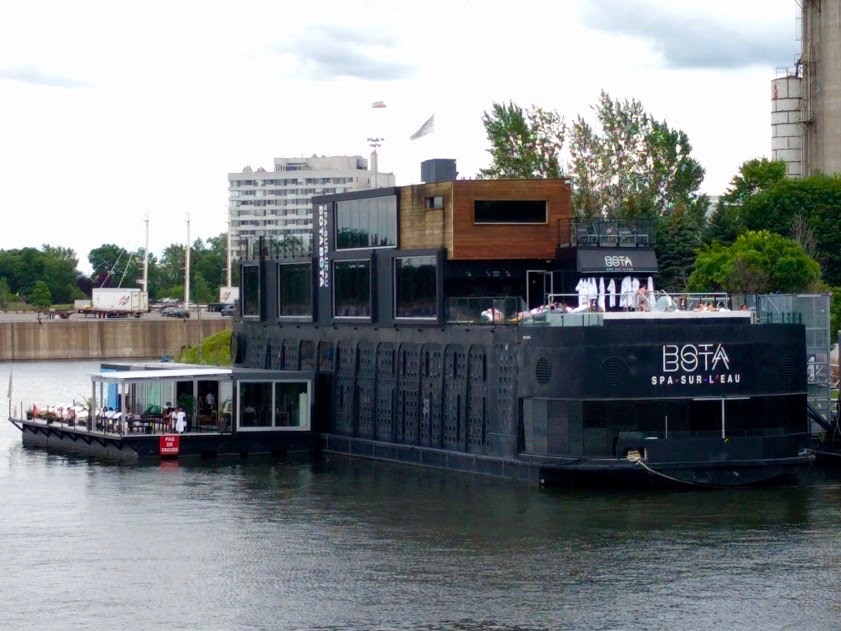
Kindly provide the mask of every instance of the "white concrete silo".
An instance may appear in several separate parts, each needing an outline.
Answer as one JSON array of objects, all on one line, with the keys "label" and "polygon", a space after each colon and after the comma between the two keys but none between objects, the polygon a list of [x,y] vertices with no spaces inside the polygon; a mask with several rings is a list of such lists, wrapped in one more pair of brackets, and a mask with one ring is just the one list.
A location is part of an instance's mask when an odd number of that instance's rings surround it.
[{"label": "white concrete silo", "polygon": [[771,115],[772,131],[772,160],[783,160],[786,164],[788,177],[800,177],[803,173],[802,135],[801,120],[801,79],[791,74],[772,80],[772,111]]}]

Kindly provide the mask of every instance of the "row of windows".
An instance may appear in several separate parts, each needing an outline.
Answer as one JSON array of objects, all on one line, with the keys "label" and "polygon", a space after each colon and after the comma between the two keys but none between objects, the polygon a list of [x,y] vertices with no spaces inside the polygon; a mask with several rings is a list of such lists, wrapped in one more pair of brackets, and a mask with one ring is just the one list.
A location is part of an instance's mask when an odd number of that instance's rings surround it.
[{"label": "row of windows", "polygon": [[[393,279],[394,283],[394,314],[395,318],[420,319],[436,319],[438,310],[437,279],[437,260],[435,256],[394,257]],[[372,317],[372,297],[373,283],[370,260],[337,261],[333,262],[333,315],[337,318],[357,318],[368,319]],[[311,263],[279,264],[277,279],[278,315],[282,317],[311,318],[313,314],[313,276]],[[241,307],[243,316],[259,316],[259,272],[257,266],[244,266],[242,273],[242,286]]]},{"label": "row of windows", "polygon": [[[410,318],[433,319],[437,317],[437,260],[435,256],[416,256],[394,258],[393,278],[394,282],[394,317],[399,318]],[[370,260],[358,261],[335,261],[333,265],[334,301],[334,318],[372,318],[372,306],[371,293],[373,285]]]},{"label": "row of windows", "polygon": [[289,186],[335,184],[349,183],[355,181],[357,177],[328,177],[326,178],[306,178],[284,179],[248,180],[229,180],[229,188],[245,186]]}]

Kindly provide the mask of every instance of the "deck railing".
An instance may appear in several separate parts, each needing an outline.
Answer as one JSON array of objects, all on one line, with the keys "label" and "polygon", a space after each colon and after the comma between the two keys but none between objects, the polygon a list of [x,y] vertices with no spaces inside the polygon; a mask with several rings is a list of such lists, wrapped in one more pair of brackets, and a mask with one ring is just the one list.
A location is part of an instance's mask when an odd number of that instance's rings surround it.
[{"label": "deck railing", "polygon": [[558,246],[628,247],[653,247],[655,243],[655,224],[653,220],[647,219],[621,220],[595,219],[585,219],[579,218],[559,223],[558,236]]},{"label": "deck railing", "polygon": [[241,247],[240,260],[254,260],[264,258],[274,259],[307,258],[313,255],[312,242],[310,238],[301,238],[291,235],[285,238],[265,237],[259,237],[244,240]]}]

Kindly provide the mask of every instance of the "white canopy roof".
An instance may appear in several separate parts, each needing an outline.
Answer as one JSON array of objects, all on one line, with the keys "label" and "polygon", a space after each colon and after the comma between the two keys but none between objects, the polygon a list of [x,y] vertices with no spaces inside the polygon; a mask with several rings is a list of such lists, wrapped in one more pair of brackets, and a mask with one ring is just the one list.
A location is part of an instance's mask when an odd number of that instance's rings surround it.
[{"label": "white canopy roof", "polygon": [[232,369],[226,368],[191,368],[189,369],[154,370],[124,371],[106,371],[91,374],[92,381],[110,383],[132,383],[154,381],[187,381],[194,380],[222,381],[231,379]]}]

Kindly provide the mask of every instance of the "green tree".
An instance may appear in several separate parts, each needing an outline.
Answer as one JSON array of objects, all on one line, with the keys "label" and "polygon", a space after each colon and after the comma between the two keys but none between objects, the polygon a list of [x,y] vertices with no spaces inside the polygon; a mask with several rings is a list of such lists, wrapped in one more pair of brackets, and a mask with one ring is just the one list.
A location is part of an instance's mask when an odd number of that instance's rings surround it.
[{"label": "green tree", "polygon": [[191,292],[191,301],[197,304],[205,304],[215,301],[213,290],[209,287],[207,282],[202,274],[196,273],[192,279]]},{"label": "green tree", "polygon": [[770,188],[776,183],[785,179],[786,173],[786,166],[784,161],[778,160],[769,160],[763,157],[745,161],[739,168],[739,172],[732,179],[729,188],[721,200],[726,204],[741,204],[753,195]]},{"label": "green tree", "polygon": [[38,314],[39,324],[41,320],[41,314],[51,306],[51,302],[52,300],[48,286],[43,280],[37,280],[32,291],[29,295],[29,302],[36,310]]},{"label": "green tree", "polygon": [[793,293],[819,290],[820,268],[817,262],[806,254],[800,245],[792,240],[768,231],[747,231],[732,244],[727,246],[715,243],[703,247],[697,257],[694,270],[689,278],[689,291],[707,291],[722,290],[731,293]]},{"label": "green tree", "polygon": [[77,268],[78,264],[78,258],[74,250],[69,248],[53,246],[44,243],[42,247],[44,262],[44,279],[51,293],[53,301],[57,303],[67,303],[83,295],[78,288],[78,281],[80,274]]},{"label": "green tree", "polygon": [[657,219],[656,250],[660,275],[659,283],[662,288],[672,292],[684,291],[693,270],[698,250],[701,245],[701,228],[703,224],[703,214],[698,212],[697,205],[690,207],[681,205],[668,216]]},{"label": "green tree", "polygon": [[742,214],[747,230],[768,230],[783,236],[795,236],[798,241],[808,246],[808,240],[813,238],[816,258],[820,261],[825,282],[832,286],[841,286],[841,176],[828,176],[821,174],[795,180],[785,179],[777,181],[768,188],[746,198],[742,204]]},{"label": "green tree", "polygon": [[667,215],[680,206],[706,205],[706,200],[697,193],[704,176],[704,170],[691,155],[692,147],[684,131],[670,128],[665,121],[659,121],[646,112],[638,100],[614,100],[604,90],[593,109],[599,126],[594,127],[579,115],[570,129],[571,176],[575,179],[573,206],[578,216],[612,217]]},{"label": "green tree", "polygon": [[556,111],[548,110],[535,106],[525,109],[511,101],[507,104],[494,102],[490,112],[484,112],[482,120],[490,146],[491,164],[489,168],[480,170],[479,177],[486,179],[511,178],[555,178],[563,175],[560,159],[560,154],[563,147],[566,127],[564,120]]},{"label": "green tree", "polygon": [[0,277],[0,308],[6,309],[8,305],[10,293],[10,289],[9,284],[6,277]]},{"label": "green tree", "polygon": [[703,242],[708,243],[717,242],[723,244],[728,244],[733,243],[744,230],[744,224],[740,206],[732,203],[725,203],[724,199],[719,199],[716,207],[708,221],[704,227],[703,238]]}]

